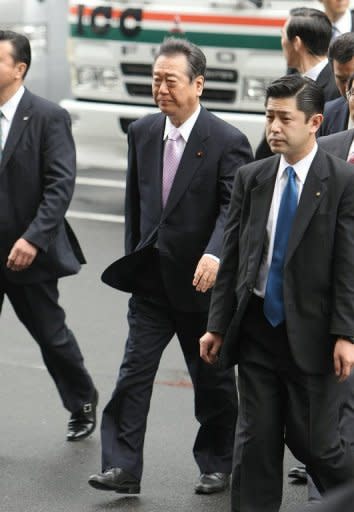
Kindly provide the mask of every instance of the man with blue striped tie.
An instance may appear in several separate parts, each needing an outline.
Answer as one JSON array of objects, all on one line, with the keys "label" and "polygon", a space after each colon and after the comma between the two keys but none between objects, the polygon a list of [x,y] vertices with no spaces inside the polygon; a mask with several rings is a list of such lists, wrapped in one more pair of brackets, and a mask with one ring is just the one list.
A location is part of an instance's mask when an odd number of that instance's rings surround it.
[{"label": "man with blue striped tie", "polygon": [[207,332],[200,340],[201,356],[205,361],[227,367],[238,363],[240,405],[233,470],[232,493],[232,512],[277,512],[281,506],[282,494],[284,441],[298,459],[304,463],[321,493],[354,479],[354,456],[348,443],[340,437],[338,425],[340,391],[354,364],[354,174],[349,164],[325,152],[316,143],[316,133],[321,125],[324,102],[323,92],[315,82],[298,74],[277,79],[268,88],[266,94],[266,136],[274,156],[241,167],[237,173],[226,226],[220,268],[212,295]]}]

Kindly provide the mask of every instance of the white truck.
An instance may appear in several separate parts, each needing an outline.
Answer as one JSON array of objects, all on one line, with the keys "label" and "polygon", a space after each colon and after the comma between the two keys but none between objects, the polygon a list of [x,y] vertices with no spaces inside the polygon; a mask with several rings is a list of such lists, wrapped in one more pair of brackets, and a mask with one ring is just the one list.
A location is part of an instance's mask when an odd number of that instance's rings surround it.
[{"label": "white truck", "polygon": [[[70,113],[73,120],[73,129],[78,151],[78,164],[85,167],[112,167],[124,169],[126,165],[126,131],[131,121],[156,110],[151,98],[151,67],[156,50],[163,39],[168,36],[184,37],[199,45],[206,54],[208,66],[206,84],[201,103],[246,133],[253,147],[257,145],[262,135],[264,123],[264,90],[268,83],[285,72],[286,66],[281,50],[280,36],[281,30],[290,9],[305,3],[297,0],[192,0],[120,0],[69,0],[69,55],[71,67],[73,97],[61,103]],[[314,0],[307,0],[305,5],[320,8],[322,4]]]},{"label": "white truck", "polygon": [[70,74],[67,59],[67,34],[68,20],[67,15],[68,3],[63,0],[0,0],[0,29],[8,29],[23,33],[30,39],[32,52],[32,64],[25,84],[34,92],[54,101],[58,101],[70,95]]}]

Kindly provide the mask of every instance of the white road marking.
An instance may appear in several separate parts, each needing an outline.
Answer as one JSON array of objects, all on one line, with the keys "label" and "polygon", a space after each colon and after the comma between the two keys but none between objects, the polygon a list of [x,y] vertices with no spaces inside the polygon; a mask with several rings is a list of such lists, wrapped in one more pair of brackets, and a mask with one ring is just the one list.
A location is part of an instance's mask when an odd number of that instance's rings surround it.
[{"label": "white road marking", "polygon": [[126,187],[126,182],[123,180],[117,180],[103,179],[77,176],[76,179],[76,184],[81,185],[85,185],[102,187],[113,188],[125,189]]},{"label": "white road marking", "polygon": [[125,220],[124,216],[118,215],[104,214],[88,212],[69,210],[66,215],[68,218],[72,218],[88,220],[107,222],[119,223],[123,224]]}]

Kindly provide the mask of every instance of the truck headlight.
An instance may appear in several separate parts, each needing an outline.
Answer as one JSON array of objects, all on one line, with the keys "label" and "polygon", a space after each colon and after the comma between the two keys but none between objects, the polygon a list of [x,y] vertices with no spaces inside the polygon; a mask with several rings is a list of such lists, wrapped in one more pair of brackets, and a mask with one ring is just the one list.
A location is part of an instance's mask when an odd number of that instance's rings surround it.
[{"label": "truck headlight", "polygon": [[92,66],[82,66],[75,69],[76,73],[76,79],[77,85],[81,86],[84,85],[92,87],[97,87],[98,83],[98,80],[96,68]]},{"label": "truck headlight", "polygon": [[263,78],[245,78],[243,85],[243,99],[253,101],[260,101],[264,100],[265,96],[265,92],[266,88],[271,81]]},{"label": "truck headlight", "polygon": [[75,68],[76,76],[76,81],[78,86],[86,86],[94,88],[101,87],[109,88],[113,88],[117,86],[119,81],[118,73],[115,68],[108,67],[92,66],[86,65],[88,66],[82,66]]}]

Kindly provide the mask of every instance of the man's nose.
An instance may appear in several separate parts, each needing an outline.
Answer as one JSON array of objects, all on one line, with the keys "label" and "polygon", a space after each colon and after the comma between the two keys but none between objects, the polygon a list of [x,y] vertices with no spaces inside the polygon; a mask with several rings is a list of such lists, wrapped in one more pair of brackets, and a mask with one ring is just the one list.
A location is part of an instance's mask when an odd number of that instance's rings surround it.
[{"label": "man's nose", "polygon": [[165,80],[162,80],[160,85],[159,88],[159,93],[164,94],[168,93],[168,88]]},{"label": "man's nose", "polygon": [[278,119],[274,119],[271,124],[270,128],[272,132],[279,132],[280,128],[281,128],[281,124]]}]

